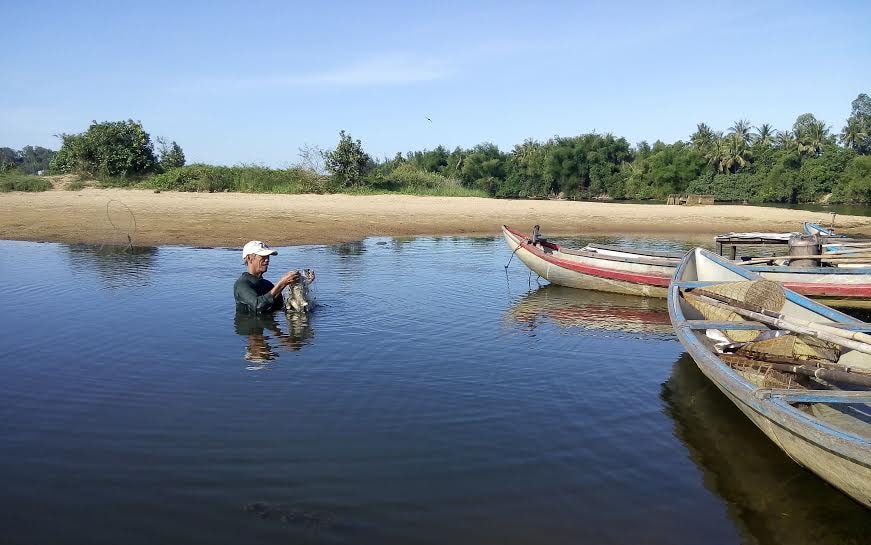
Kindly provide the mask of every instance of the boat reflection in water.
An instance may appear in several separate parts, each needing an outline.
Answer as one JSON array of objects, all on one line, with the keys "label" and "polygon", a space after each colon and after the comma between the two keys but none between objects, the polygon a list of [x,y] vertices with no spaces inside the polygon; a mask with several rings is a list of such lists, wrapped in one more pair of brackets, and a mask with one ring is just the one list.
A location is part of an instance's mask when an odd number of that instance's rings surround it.
[{"label": "boat reflection in water", "polygon": [[261,370],[271,361],[279,357],[279,350],[288,351],[298,351],[313,339],[314,333],[308,316],[304,314],[286,313],[286,333],[277,319],[285,313],[278,312],[273,314],[258,315],[241,312],[236,312],[234,320],[234,328],[236,333],[241,336],[248,337],[243,357],[249,363],[248,370]]},{"label": "boat reflection in water", "polygon": [[661,396],[675,424],[675,435],[687,446],[691,458],[703,473],[705,486],[725,501],[729,517],[735,522],[746,543],[775,544],[841,545],[867,543],[871,534],[871,517],[865,508],[791,460],[738,410],[700,371],[690,356],[684,353],[674,365],[670,378],[663,384]]},{"label": "boat reflection in water", "polygon": [[550,284],[539,288],[523,296],[509,311],[507,317],[514,322],[532,330],[545,322],[551,322],[562,328],[578,328],[615,331],[619,332],[652,334],[673,337],[673,331],[664,300],[571,288]]}]

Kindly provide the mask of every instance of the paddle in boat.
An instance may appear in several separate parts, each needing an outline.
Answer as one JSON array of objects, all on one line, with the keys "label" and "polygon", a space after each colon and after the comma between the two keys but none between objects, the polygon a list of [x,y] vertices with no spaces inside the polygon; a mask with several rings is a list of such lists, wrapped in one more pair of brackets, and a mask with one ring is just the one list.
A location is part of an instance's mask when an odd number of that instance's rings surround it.
[{"label": "paddle in boat", "polygon": [[[563,247],[540,237],[536,228],[531,236],[502,225],[503,235],[510,249],[530,269],[544,279],[562,286],[633,295],[665,298],[670,279],[683,254],[633,249],[595,244],[589,244],[577,250]],[[786,287],[807,296],[817,298],[830,306],[855,307],[871,307],[871,265],[852,268],[825,265],[806,267],[789,266],[789,256],[752,259],[741,264],[767,278],[785,283]]]},{"label": "paddle in boat", "polygon": [[677,267],[668,295],[668,310],[677,336],[704,375],[766,435],[791,458],[865,506],[871,507],[871,338],[871,326],[802,296],[706,250],[698,248],[687,254]]}]

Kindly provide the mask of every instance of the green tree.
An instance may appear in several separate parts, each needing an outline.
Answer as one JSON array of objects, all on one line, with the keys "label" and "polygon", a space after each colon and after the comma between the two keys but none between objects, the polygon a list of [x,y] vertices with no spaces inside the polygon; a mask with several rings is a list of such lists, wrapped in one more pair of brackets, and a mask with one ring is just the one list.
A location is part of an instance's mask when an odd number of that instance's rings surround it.
[{"label": "green tree", "polygon": [[507,166],[507,157],[494,144],[485,142],[471,149],[463,162],[461,169],[461,178],[466,186],[482,189],[492,196],[497,193],[500,182],[505,181]]},{"label": "green tree", "polygon": [[340,185],[347,187],[359,187],[363,185],[367,173],[373,168],[374,164],[369,155],[364,152],[360,140],[354,141],[351,136],[342,129],[337,147],[332,151],[326,153],[326,168]]},{"label": "green tree", "polygon": [[174,168],[178,168],[185,165],[186,159],[182,149],[174,140],[168,146],[163,138],[158,138],[159,150],[160,157],[159,162],[160,169],[164,172],[168,171]]},{"label": "green tree", "polygon": [[850,202],[867,204],[871,203],[871,155],[855,156],[844,171],[839,183],[837,190],[833,195],[833,200],[844,202]]},{"label": "green tree", "polygon": [[817,119],[811,113],[806,113],[798,116],[793,126],[793,132],[798,142],[798,148],[801,153],[812,154],[818,154],[823,146],[829,139],[829,129],[825,122]]},{"label": "green tree", "polygon": [[60,135],[62,146],[51,162],[51,170],[67,173],[79,173],[99,177],[125,177],[143,175],[154,171],[157,165],[157,161],[149,134],[143,130],[141,123],[131,120],[123,121],[98,123],[94,121],[85,133]]},{"label": "green tree", "polygon": [[751,142],[751,132],[750,134],[751,125],[748,120],[738,120],[729,128],[730,134],[735,136],[739,140],[743,142],[744,148]]},{"label": "green tree", "polygon": [[862,93],[851,103],[852,111],[846,125],[841,132],[841,140],[844,145],[863,155],[871,154],[871,98],[866,94]]},{"label": "green tree", "polygon": [[515,145],[509,156],[508,163],[508,172],[505,183],[497,194],[499,196],[524,197],[543,197],[554,195],[558,190],[552,178],[546,170],[545,165],[548,149],[546,145],[532,139],[527,139],[521,144]]},{"label": "green tree", "polygon": [[775,132],[769,123],[765,123],[756,128],[756,133],[752,138],[753,146],[760,148],[769,148],[774,144],[775,136]]},{"label": "green tree", "polygon": [[775,145],[780,148],[787,151],[798,151],[798,141],[794,133],[789,131],[778,131],[775,141]]},{"label": "green tree", "polygon": [[36,174],[40,171],[48,170],[50,162],[56,152],[46,148],[38,146],[25,146],[20,152],[21,164],[18,166],[20,171],[26,174]]},{"label": "green tree", "polygon": [[704,123],[699,123],[697,126],[697,130],[691,135],[690,140],[692,146],[698,151],[704,154],[709,154],[715,146],[717,141],[717,134],[708,126]]},{"label": "green tree", "polygon": [[867,153],[868,146],[866,142],[869,136],[866,128],[860,119],[850,118],[840,134],[841,143],[846,147],[854,150],[860,153]]},{"label": "green tree", "polygon": [[7,172],[17,168],[21,162],[21,158],[19,152],[7,147],[0,147],[0,173]]}]

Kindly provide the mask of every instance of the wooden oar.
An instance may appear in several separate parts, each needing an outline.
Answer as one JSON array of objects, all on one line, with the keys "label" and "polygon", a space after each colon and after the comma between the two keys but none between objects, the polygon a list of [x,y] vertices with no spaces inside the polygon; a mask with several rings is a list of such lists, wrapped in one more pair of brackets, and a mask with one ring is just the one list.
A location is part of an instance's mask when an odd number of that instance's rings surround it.
[{"label": "wooden oar", "polygon": [[783,356],[750,350],[745,347],[741,347],[733,354],[764,362],[791,365],[803,365],[809,367],[824,368],[863,375],[871,377],[871,369],[858,368],[843,364],[815,358],[799,359]]},{"label": "wooden oar", "polygon": [[[716,307],[734,312],[742,316],[786,330],[815,337],[866,354],[871,354],[871,344],[850,339],[835,333],[820,329],[816,323],[813,327],[800,325],[784,319],[771,317],[763,313],[747,310],[739,306],[723,303],[716,299],[701,294],[684,292],[684,297],[695,297],[703,302]],[[836,330],[840,333],[854,333]]]},{"label": "wooden oar", "polygon": [[846,247],[864,248],[871,247],[871,242],[861,242],[846,240],[830,239],[822,242],[825,245],[834,245]]},{"label": "wooden oar", "polygon": [[846,255],[863,255],[870,251],[869,249],[861,248],[856,249],[830,250],[824,250],[823,255],[833,256]]},{"label": "wooden oar", "polygon": [[700,288],[694,288],[692,293],[701,295],[735,307],[762,314],[771,318],[787,321],[798,325],[817,329],[841,337],[854,340],[871,345],[871,335],[856,331],[848,331],[822,323],[807,320],[795,317],[791,317],[782,313],[770,310],[754,304],[737,300],[723,295]]},{"label": "wooden oar", "polygon": [[822,379],[828,381],[834,380],[839,382],[857,385],[871,388],[871,376],[861,375],[846,371],[818,368],[820,367],[812,367],[799,364],[787,364],[767,362],[760,362],[756,360],[748,358],[726,354],[723,354],[719,356],[723,361],[732,365],[737,365],[751,367],[759,367],[760,365],[784,372]]}]

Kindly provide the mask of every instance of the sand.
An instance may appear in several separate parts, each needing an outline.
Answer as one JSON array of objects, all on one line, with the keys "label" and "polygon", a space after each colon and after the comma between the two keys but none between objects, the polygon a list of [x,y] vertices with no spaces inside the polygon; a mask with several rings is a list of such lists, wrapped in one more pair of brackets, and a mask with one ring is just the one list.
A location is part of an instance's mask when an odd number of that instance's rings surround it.
[{"label": "sand", "polygon": [[[731,231],[797,231],[802,221],[813,221],[830,225],[832,214],[741,205],[681,206],[588,202],[404,196],[290,195],[152,192],[143,190],[86,188],[78,191],[57,190],[38,193],[0,193],[0,239],[76,243],[126,243],[128,234],[133,244],[146,246],[165,245],[239,247],[249,239],[263,240],[274,246],[329,243],[359,240],[369,236],[458,235],[497,235],[503,223],[527,232],[538,223],[543,235],[624,234],[653,234],[667,238],[709,239],[714,235]],[[838,215],[835,225],[841,233],[856,235],[871,234],[871,217]]]}]

